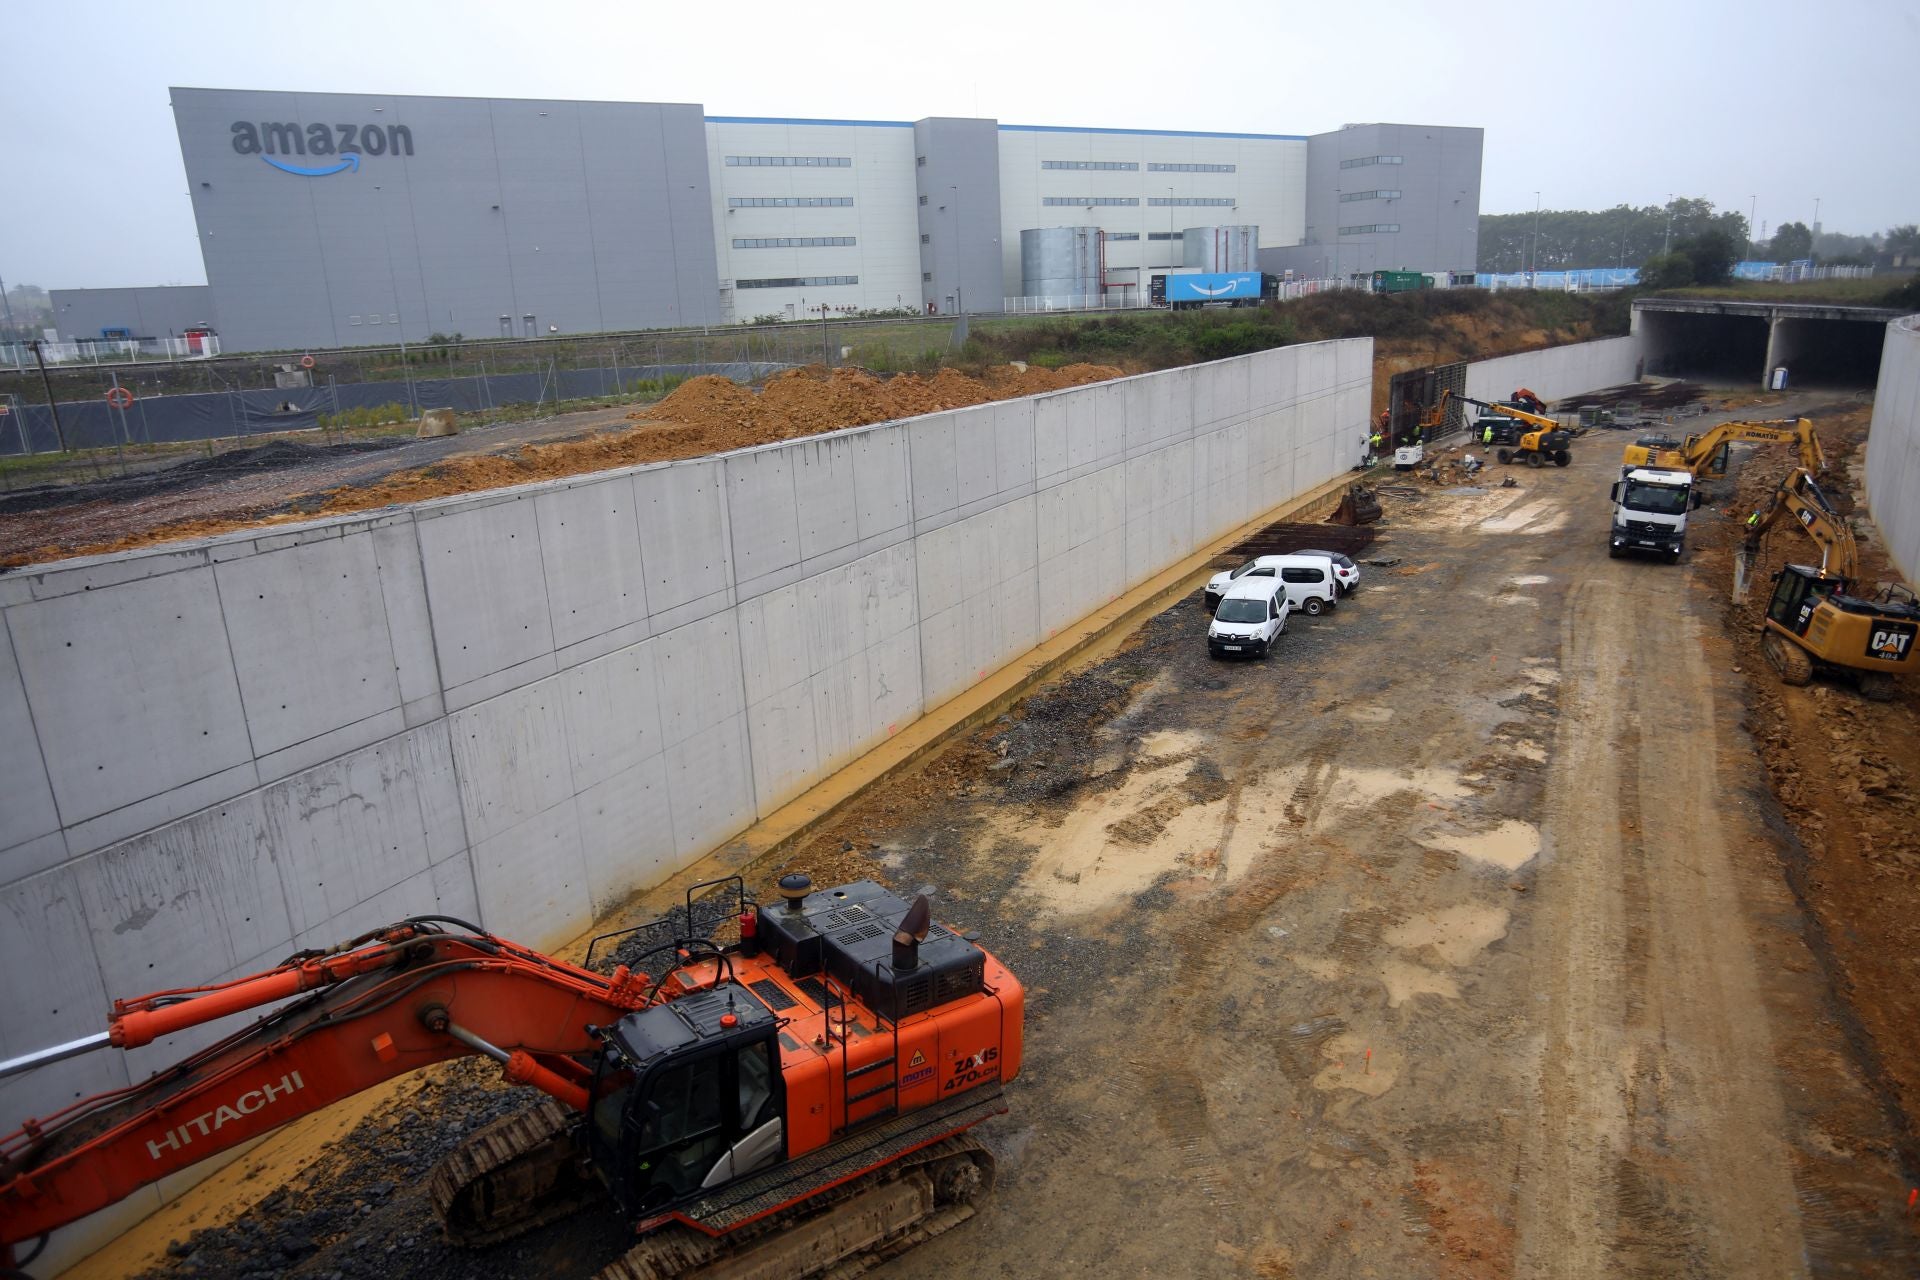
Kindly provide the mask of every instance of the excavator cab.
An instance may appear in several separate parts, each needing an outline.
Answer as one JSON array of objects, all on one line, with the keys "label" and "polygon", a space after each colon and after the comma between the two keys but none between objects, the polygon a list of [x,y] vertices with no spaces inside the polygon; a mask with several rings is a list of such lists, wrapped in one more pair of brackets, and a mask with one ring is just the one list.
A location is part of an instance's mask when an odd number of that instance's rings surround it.
[{"label": "excavator cab", "polygon": [[730,982],[631,1014],[602,1031],[602,1052],[597,1067],[591,1125],[583,1126],[593,1169],[630,1216],[644,1216],[785,1159],[784,1094],[778,1056],[776,1019],[761,1003]]},{"label": "excavator cab", "polygon": [[1819,570],[1806,566],[1789,564],[1776,576],[1774,593],[1765,612],[1769,620],[1796,636],[1804,637],[1816,610],[1822,601],[1845,587],[1844,580],[1820,575]]}]

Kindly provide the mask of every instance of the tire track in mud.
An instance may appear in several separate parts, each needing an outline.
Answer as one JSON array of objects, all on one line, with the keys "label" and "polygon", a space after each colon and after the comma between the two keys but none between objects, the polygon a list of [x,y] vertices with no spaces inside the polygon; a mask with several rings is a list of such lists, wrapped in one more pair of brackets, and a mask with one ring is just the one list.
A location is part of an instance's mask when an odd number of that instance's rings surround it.
[{"label": "tire track in mud", "polygon": [[1689,618],[1659,601],[1656,585],[1615,569],[1580,583],[1570,595],[1562,633],[1562,711],[1546,799],[1552,859],[1542,870],[1546,1028],[1517,1205],[1518,1271],[1528,1276],[1800,1275],[1805,1265],[1781,1132],[1787,1119],[1771,1065],[1769,1025],[1754,974],[1755,960],[1714,805],[1717,753],[1710,688]]}]

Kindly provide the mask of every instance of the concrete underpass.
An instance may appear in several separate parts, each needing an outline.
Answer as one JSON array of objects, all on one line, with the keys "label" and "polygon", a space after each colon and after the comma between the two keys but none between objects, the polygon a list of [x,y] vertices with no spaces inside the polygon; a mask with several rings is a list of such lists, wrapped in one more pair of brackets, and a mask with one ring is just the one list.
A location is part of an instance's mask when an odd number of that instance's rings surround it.
[{"label": "concrete underpass", "polygon": [[1727,301],[1712,299],[1642,299],[1633,304],[1633,331],[1646,353],[1647,374],[1765,385],[1773,369],[1785,366],[1791,386],[1872,387],[1878,376],[1882,328],[1899,312],[1881,308],[1830,305]]}]

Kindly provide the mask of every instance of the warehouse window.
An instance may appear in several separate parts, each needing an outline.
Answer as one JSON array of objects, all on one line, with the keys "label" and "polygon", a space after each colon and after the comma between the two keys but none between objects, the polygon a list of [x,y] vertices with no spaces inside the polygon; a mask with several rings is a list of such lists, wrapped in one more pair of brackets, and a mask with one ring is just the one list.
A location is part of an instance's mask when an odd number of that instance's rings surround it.
[{"label": "warehouse window", "polygon": [[918,198],[918,202],[920,206],[926,206],[929,199],[927,195],[921,194]]},{"label": "warehouse window", "polygon": [[733,238],[732,248],[741,249],[812,247],[842,247],[855,245],[856,239],[850,236],[819,236],[809,237]]},{"label": "warehouse window", "polygon": [[1180,232],[1152,232],[1148,236],[1149,241],[1157,241],[1178,240],[1183,239],[1184,233]]},{"label": "warehouse window", "polygon": [[1042,199],[1043,206],[1083,206],[1138,206],[1139,200],[1134,197],[1119,197],[1091,196],[1079,197],[1049,196]]},{"label": "warehouse window", "polygon": [[1140,237],[1138,232],[1126,232],[1122,233],[1108,232],[1105,238],[1111,241],[1138,241]]},{"label": "warehouse window", "polygon": [[1042,160],[1041,165],[1042,169],[1055,170],[1138,171],[1139,166],[1137,162]]},{"label": "warehouse window", "polygon": [[728,199],[729,208],[804,208],[827,207],[851,207],[855,203],[852,197],[737,197]]},{"label": "warehouse window", "polygon": [[859,277],[852,275],[837,276],[752,279],[737,279],[735,283],[736,289],[791,288],[854,285],[859,284]]},{"label": "warehouse window", "polygon": [[1358,235],[1382,233],[1397,233],[1402,229],[1399,223],[1378,223],[1352,226],[1343,226],[1338,229],[1339,235]]},{"label": "warehouse window", "polygon": [[1380,189],[1368,191],[1344,193],[1340,195],[1339,201],[1343,203],[1357,202],[1375,199],[1398,199],[1402,197],[1402,191],[1397,189]]},{"label": "warehouse window", "polygon": [[1382,155],[1343,160],[1340,165],[1341,169],[1349,169],[1377,165],[1400,165],[1404,163],[1404,156],[1388,156]]},{"label": "warehouse window", "polygon": [[916,161],[917,167],[925,167],[927,162],[926,156],[922,155],[916,157]]},{"label": "warehouse window", "polygon": [[929,245],[931,239],[930,234],[924,233],[920,235],[920,243],[924,245]]},{"label": "warehouse window", "polygon": [[1220,197],[1155,197],[1148,200],[1149,206],[1162,207],[1233,207],[1237,202],[1234,198]]},{"label": "warehouse window", "polygon": [[1150,163],[1147,168],[1152,172],[1190,172],[1213,173],[1232,173],[1237,171],[1237,166],[1230,164],[1175,163]]},{"label": "warehouse window", "polygon": [[727,156],[724,163],[730,167],[851,167],[851,157],[819,156]]},{"label": "warehouse window", "polygon": [[933,277],[931,271],[925,271],[922,276],[923,282],[931,282]]}]

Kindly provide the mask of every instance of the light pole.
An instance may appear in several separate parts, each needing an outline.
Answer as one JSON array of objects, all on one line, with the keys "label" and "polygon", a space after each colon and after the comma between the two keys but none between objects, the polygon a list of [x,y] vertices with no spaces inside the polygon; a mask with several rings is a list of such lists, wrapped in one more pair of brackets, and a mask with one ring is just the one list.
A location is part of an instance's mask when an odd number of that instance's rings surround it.
[{"label": "light pole", "polygon": [[961,245],[962,228],[959,207],[959,189],[957,185],[949,185],[953,195],[954,237],[957,311],[960,315],[965,316],[963,277],[963,259]]},{"label": "light pole", "polygon": [[1663,239],[1663,256],[1670,253],[1673,195],[1669,193],[1666,209],[1666,230]]},{"label": "light pole", "polygon": [[[381,220],[390,284],[395,310],[395,320],[400,326],[398,338],[403,370],[408,389],[410,411],[417,416],[419,412],[414,393],[404,336],[404,324],[397,291],[397,274],[394,267],[391,245],[391,236],[384,198],[380,203]],[[375,185],[375,192],[383,192],[383,186]]]},{"label": "light pole", "polygon": [[1533,227],[1531,256],[1532,264],[1529,273],[1529,288],[1537,288],[1537,271],[1538,227],[1541,198],[1541,193],[1536,190],[1536,207]]},{"label": "light pole", "polygon": [[1748,259],[1752,258],[1756,250],[1754,235],[1755,223],[1754,219],[1757,215],[1757,193],[1751,196],[1752,203],[1748,225]]},{"label": "light pole", "polygon": [[17,336],[15,329],[15,322],[11,309],[10,300],[7,296],[3,278],[0,280],[0,306],[4,306],[5,321],[9,332],[9,340],[15,340]]}]

